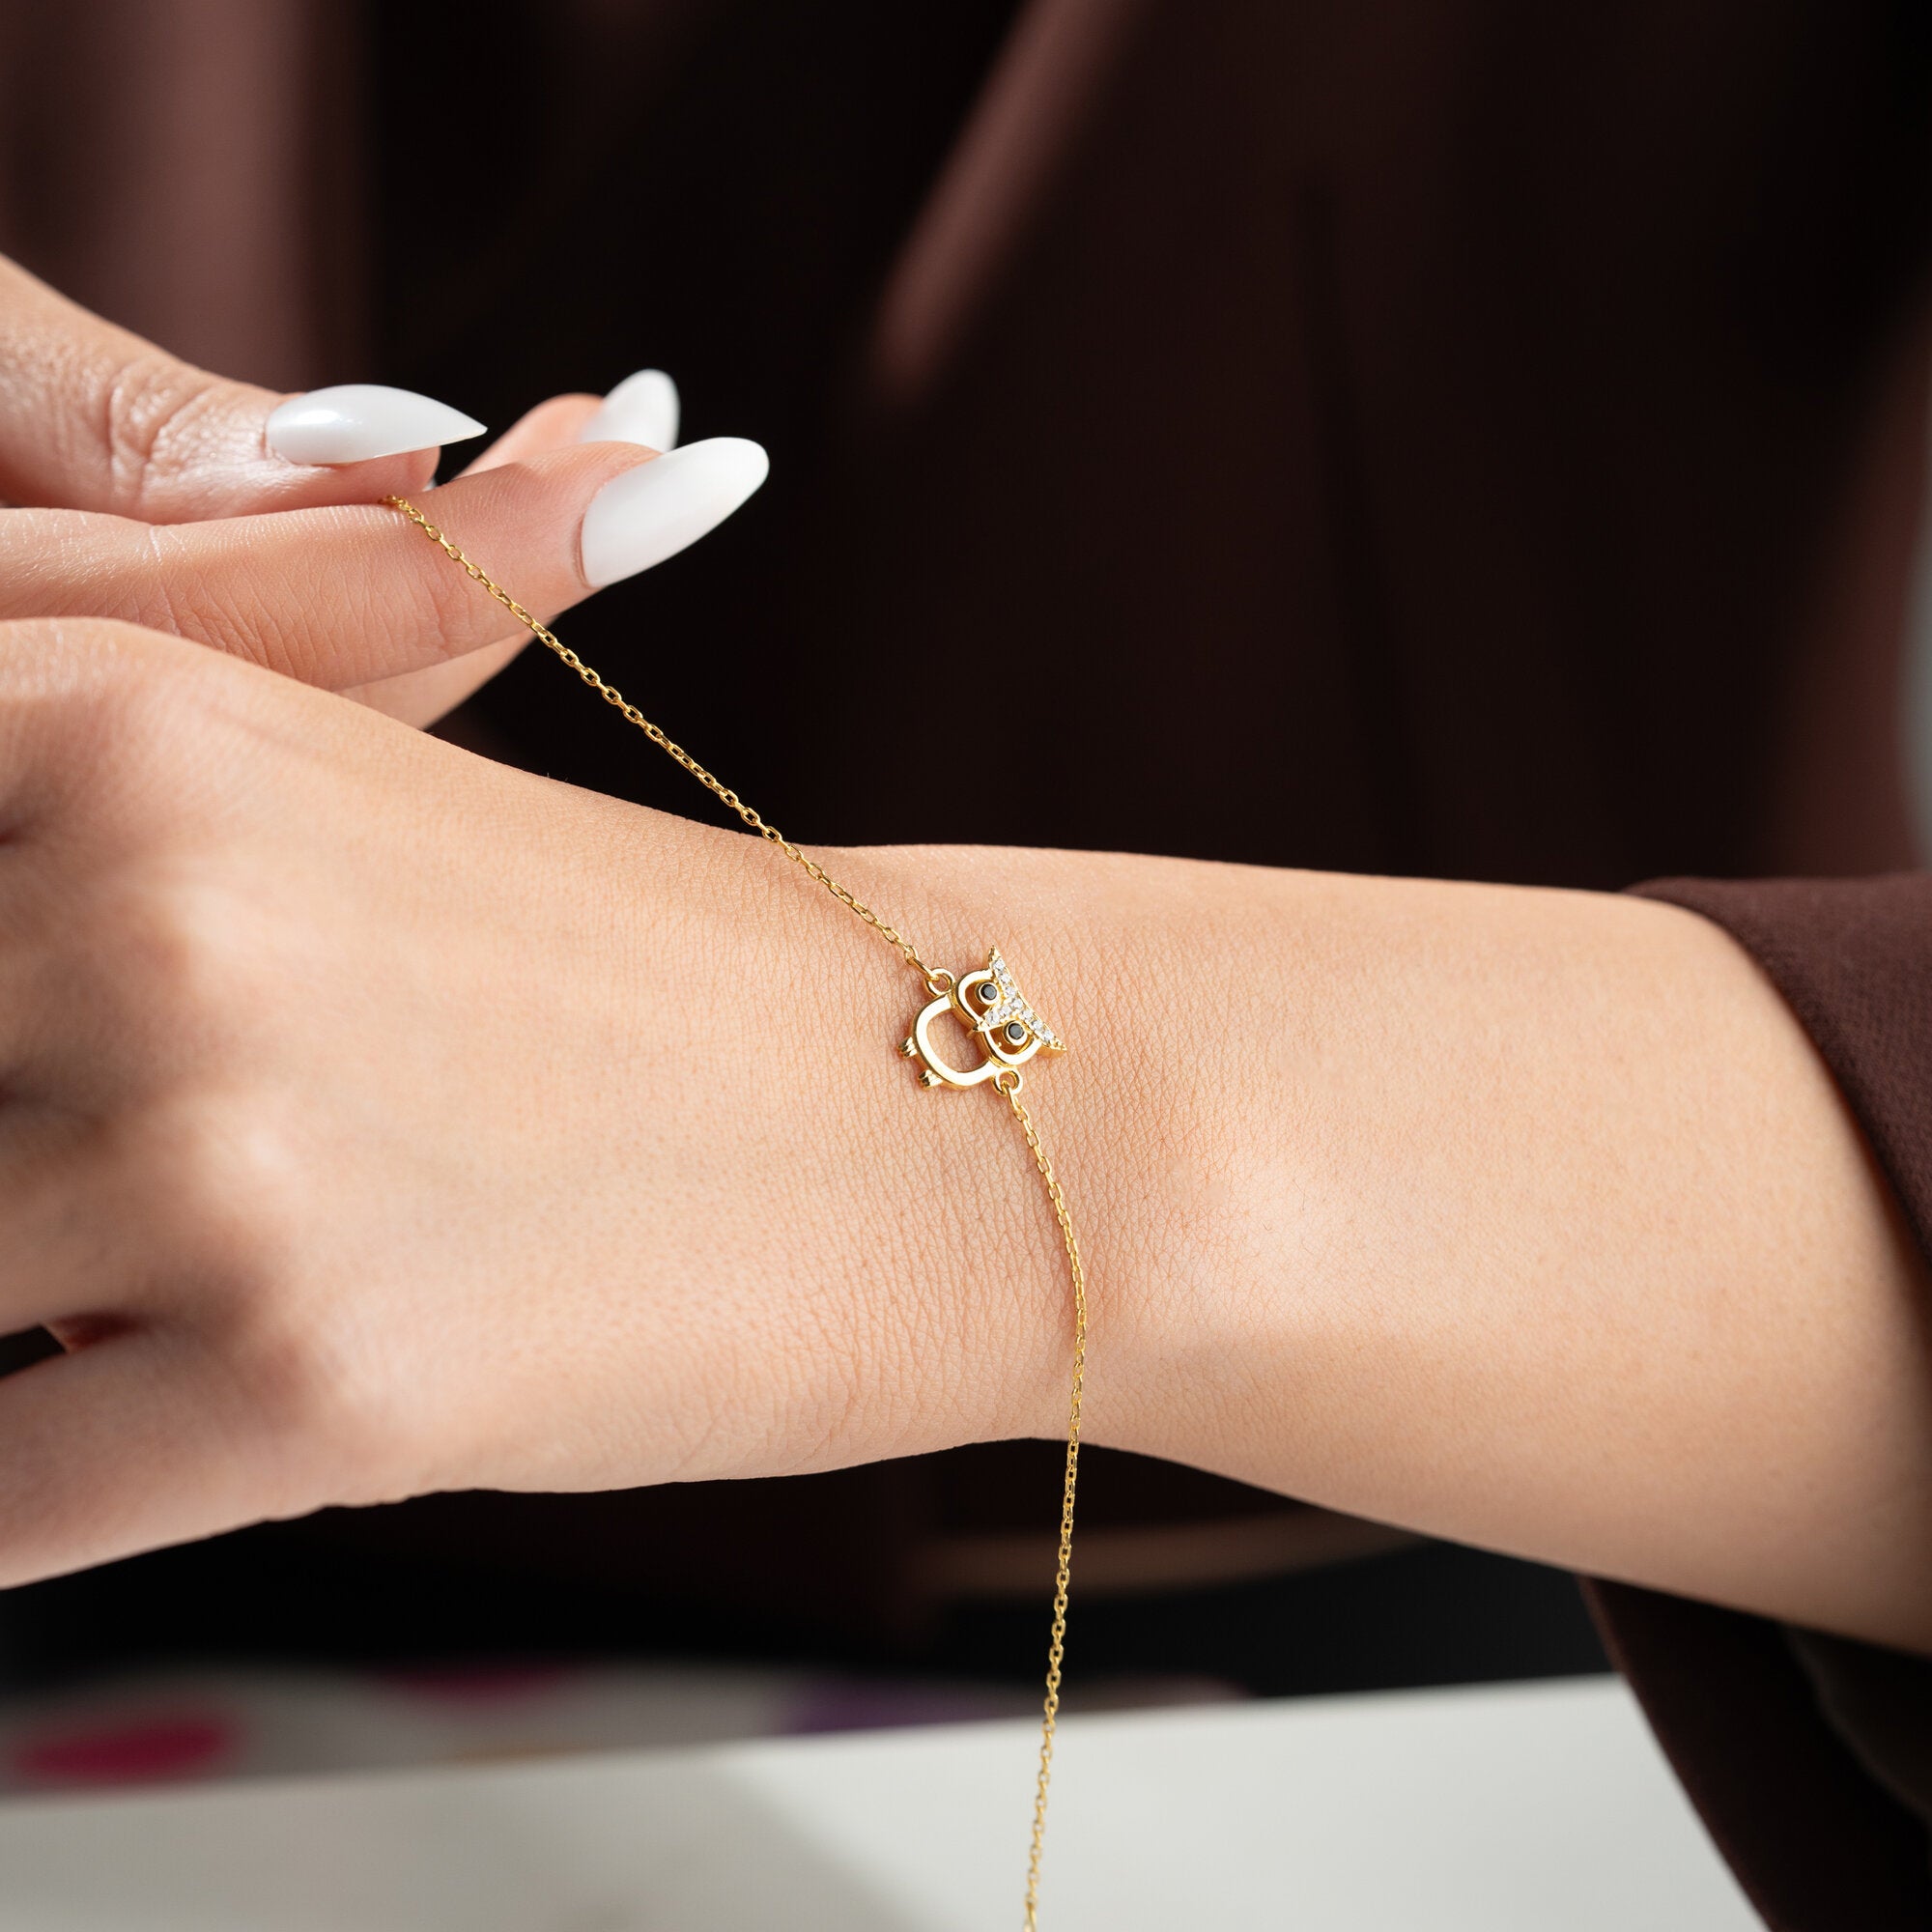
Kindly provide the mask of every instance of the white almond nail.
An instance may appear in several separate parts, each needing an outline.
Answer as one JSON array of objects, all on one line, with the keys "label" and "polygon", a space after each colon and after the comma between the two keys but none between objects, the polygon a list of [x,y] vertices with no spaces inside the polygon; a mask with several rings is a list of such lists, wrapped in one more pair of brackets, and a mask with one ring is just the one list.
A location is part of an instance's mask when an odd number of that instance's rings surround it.
[{"label": "white almond nail", "polygon": [[485,434],[485,425],[447,405],[421,394],[380,384],[352,384],[327,387],[290,398],[272,411],[265,429],[269,448],[295,463],[333,466],[437,447]]},{"label": "white almond nail", "polygon": [[769,469],[767,454],[758,443],[738,438],[713,438],[663,454],[619,475],[601,489],[586,509],[580,531],[581,562],[584,578],[595,588],[618,582],[667,559],[709,532],[738,508],[764,481]]},{"label": "white almond nail", "polygon": [[606,395],[600,407],[579,434],[579,442],[612,440],[635,442],[666,453],[675,447],[680,414],[679,395],[672,378],[659,369],[643,369],[627,378]]}]

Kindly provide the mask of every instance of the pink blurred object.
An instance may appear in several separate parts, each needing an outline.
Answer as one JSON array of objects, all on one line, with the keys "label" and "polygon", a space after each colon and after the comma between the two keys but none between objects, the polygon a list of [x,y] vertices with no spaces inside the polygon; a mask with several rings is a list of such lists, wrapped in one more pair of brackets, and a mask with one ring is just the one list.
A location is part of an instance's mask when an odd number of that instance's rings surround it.
[{"label": "pink blurred object", "polygon": [[[253,1668],[185,1670],[113,1680],[0,1700],[0,1793],[484,1762],[830,1731],[869,1730],[1033,1715],[1037,1691],[957,1680],[683,1662],[578,1664],[508,1660],[363,1672]],[[1108,1709],[1221,1702],[1237,1693],[1212,1679],[1119,1679],[1080,1685],[1067,1709]]]},{"label": "pink blurred object", "polygon": [[20,1781],[33,1786],[119,1785],[212,1775],[230,1756],[239,1738],[235,1726],[221,1718],[186,1716],[115,1723],[51,1727],[20,1743],[11,1753],[12,1770]]}]

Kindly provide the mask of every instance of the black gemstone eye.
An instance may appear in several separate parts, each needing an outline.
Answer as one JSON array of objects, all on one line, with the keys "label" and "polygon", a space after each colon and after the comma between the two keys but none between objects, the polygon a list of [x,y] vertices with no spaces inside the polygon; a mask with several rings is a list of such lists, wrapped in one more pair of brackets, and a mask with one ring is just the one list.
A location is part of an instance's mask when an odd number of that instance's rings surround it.
[{"label": "black gemstone eye", "polygon": [[1026,1029],[1021,1023],[1014,1021],[1008,1024],[1005,1030],[1007,1037],[1011,1044],[1019,1044],[1026,1037]]}]

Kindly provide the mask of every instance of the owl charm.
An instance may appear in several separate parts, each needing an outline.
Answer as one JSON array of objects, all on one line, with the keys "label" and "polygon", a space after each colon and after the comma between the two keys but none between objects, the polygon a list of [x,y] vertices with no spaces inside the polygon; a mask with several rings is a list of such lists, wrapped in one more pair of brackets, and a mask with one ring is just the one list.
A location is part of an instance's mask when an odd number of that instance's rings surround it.
[{"label": "owl charm", "polygon": [[[923,1088],[969,1088],[1019,1068],[1042,1051],[1057,1054],[1065,1052],[1065,1044],[1024,998],[997,948],[992,948],[985,967],[950,981],[950,976],[936,975],[932,983],[951,982],[920,1011],[911,1034],[899,1044],[903,1057],[923,1063],[919,1079]],[[930,1029],[937,1018],[950,1013],[984,1050],[980,1062],[967,1069],[958,1068],[940,1054],[930,1038]]]}]

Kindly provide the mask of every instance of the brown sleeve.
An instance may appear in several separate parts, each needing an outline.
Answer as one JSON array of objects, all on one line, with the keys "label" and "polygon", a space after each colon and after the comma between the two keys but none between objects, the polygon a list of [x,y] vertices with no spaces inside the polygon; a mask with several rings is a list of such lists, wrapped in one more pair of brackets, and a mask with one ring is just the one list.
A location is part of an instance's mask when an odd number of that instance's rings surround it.
[{"label": "brown sleeve", "polygon": [[[1601,1580],[1586,1586],[1607,1641],[1699,1812],[1753,1903],[1776,1932],[1889,1932],[1932,1925],[1931,1737],[1915,1737],[1920,1720],[1932,1727],[1932,1662],[1786,1630],[1770,1621]],[[1761,963],[1833,1072],[1921,1248],[1932,1256],[1932,874],[1906,874],[1860,881],[1657,882],[1638,890],[1701,913],[1723,926]],[[1885,1685],[1883,1699],[1860,1703],[1865,1685]]]}]

